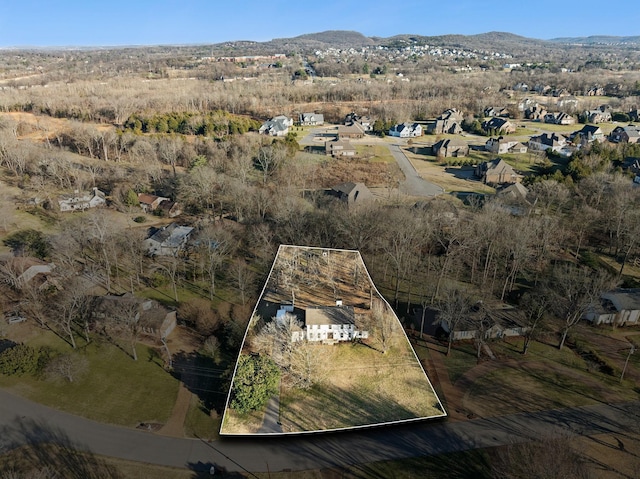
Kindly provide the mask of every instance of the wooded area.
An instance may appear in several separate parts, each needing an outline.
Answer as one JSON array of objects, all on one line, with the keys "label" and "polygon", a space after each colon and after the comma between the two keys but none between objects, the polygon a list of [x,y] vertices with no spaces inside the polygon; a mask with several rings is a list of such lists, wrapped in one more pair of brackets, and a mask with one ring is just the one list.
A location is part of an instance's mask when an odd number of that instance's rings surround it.
[{"label": "wooded area", "polygon": [[[255,298],[280,243],[360,250],[373,278],[409,329],[421,328],[414,310],[438,306],[451,326],[458,320],[454,310],[447,313],[448,300],[466,296],[465,304],[505,302],[525,310],[531,333],[551,332],[561,348],[593,299],[614,285],[638,286],[637,278],[629,274],[639,256],[640,217],[636,206],[640,193],[624,166],[626,159],[640,157],[639,145],[592,143],[569,159],[543,154],[523,180],[530,191],[529,204],[517,212],[502,197],[490,195],[462,201],[454,193],[426,199],[398,194],[393,169],[385,164],[375,182],[360,180],[377,189],[376,200],[354,209],[324,193],[337,183],[335,170],[348,179],[354,162],[308,154],[300,143],[310,128],[295,126],[286,137],[274,138],[256,133],[262,121],[277,115],[321,111],[327,123],[340,123],[351,111],[376,119],[378,133],[399,122],[432,119],[448,108],[459,108],[470,126],[488,105],[504,105],[518,118],[517,101],[528,94],[514,89],[521,82],[579,94],[582,110],[605,102],[615,111],[626,112],[637,106],[640,82],[632,56],[626,62],[609,56],[609,48],[577,49],[558,47],[548,61],[504,70],[500,62],[474,59],[467,73],[456,71],[457,60],[437,57],[352,59],[341,61],[313,53],[291,53],[276,63],[215,61],[204,50],[159,48],[65,52],[5,51],[0,58],[0,162],[4,194],[0,206],[0,236],[13,257],[29,256],[55,264],[56,285],[20,280],[26,268],[7,256],[3,262],[0,307],[6,312],[17,311],[44,328],[52,329],[74,348],[99,333],[112,338],[134,357],[142,332],[134,311],[114,313],[114,323],[96,328],[87,309],[93,296],[107,293],[152,296],[178,311],[179,320],[196,330],[203,350],[230,358],[236,355]],[[173,255],[150,256],[144,242],[149,233],[145,223],[161,228],[169,223],[167,215],[142,213],[137,195],[146,193],[168,198],[182,205],[183,213],[173,221],[195,228],[188,246]],[[106,193],[108,207],[71,214],[59,211],[58,196],[94,188]],[[594,98],[585,94],[596,83],[604,94]],[[172,353],[156,343],[168,366]],[[362,163],[373,173],[376,157]],[[542,315],[538,298],[545,298]]]}]

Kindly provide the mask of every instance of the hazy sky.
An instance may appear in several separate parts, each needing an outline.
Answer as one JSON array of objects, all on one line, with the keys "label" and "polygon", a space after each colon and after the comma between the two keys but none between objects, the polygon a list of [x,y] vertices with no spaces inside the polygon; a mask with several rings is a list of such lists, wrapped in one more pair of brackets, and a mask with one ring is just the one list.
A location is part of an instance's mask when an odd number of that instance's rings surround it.
[{"label": "hazy sky", "polygon": [[635,7],[608,8],[604,2],[593,0],[520,0],[505,2],[484,2],[480,0],[358,0],[324,0],[320,1],[298,0],[105,0],[0,0],[0,46],[88,46],[215,43],[234,40],[252,40],[261,41],[329,30],[354,30],[369,36],[386,37],[401,34],[437,35],[451,33],[472,34],[493,31],[505,31],[533,38],[548,39],[561,36],[616,35],[640,35],[640,15]]}]

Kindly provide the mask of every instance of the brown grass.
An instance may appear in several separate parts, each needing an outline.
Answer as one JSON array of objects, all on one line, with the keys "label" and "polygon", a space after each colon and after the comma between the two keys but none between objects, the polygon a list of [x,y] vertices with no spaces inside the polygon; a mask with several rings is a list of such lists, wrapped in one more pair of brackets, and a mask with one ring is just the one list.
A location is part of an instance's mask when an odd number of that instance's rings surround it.
[{"label": "brown grass", "polygon": [[365,345],[357,344],[343,344],[331,346],[316,346],[324,349],[320,355],[327,357],[326,380],[308,390],[283,389],[281,396],[281,420],[284,432],[293,432],[334,429],[442,415],[442,411],[437,407],[438,401],[426,380],[424,373],[416,361],[406,340],[402,338],[394,349],[384,354]]},{"label": "brown grass", "polygon": [[[370,337],[361,343],[342,343],[334,345],[313,344],[320,379],[308,390],[292,389],[283,381],[280,399],[280,419],[284,432],[321,431],[443,415],[438,398],[416,358],[398,320],[375,289],[358,252],[328,249],[291,247],[283,246],[279,251],[263,294],[258,303],[255,313],[266,319],[274,316],[278,305],[292,302],[295,296],[295,308],[303,310],[312,306],[333,306],[338,298],[346,305],[353,306],[357,317],[362,317],[365,324],[370,321],[380,321],[368,327]],[[222,432],[229,434],[243,434],[255,432],[261,427],[263,412],[257,412],[253,416],[241,418],[226,410]],[[384,354],[378,331],[383,323],[390,324],[390,337]],[[375,310],[392,322],[384,322],[377,313],[372,315],[372,303]],[[251,353],[250,344],[243,344],[243,354]]]}]

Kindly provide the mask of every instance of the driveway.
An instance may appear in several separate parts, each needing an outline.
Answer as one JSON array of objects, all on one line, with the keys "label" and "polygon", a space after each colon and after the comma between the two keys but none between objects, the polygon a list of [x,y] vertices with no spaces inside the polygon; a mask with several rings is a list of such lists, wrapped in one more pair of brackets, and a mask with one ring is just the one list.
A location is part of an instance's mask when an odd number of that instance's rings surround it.
[{"label": "driveway", "polygon": [[351,465],[376,461],[430,455],[481,448],[531,440],[555,433],[586,435],[621,432],[631,429],[637,429],[639,420],[637,413],[640,402],[617,405],[600,404],[593,406],[521,414],[459,422],[418,422],[401,426],[310,436],[251,438],[230,438],[210,442],[201,440],[164,437],[148,432],[106,425],[51,409],[0,390],[0,453],[22,444],[43,441],[67,441],[79,448],[98,454],[147,463],[193,469],[199,465],[213,463],[230,471],[251,471],[258,472],[311,469]]},{"label": "driveway", "polygon": [[401,182],[399,188],[402,193],[412,196],[416,196],[433,197],[444,193],[444,189],[437,185],[422,179],[398,144],[388,144],[388,148],[405,176],[405,180]]}]

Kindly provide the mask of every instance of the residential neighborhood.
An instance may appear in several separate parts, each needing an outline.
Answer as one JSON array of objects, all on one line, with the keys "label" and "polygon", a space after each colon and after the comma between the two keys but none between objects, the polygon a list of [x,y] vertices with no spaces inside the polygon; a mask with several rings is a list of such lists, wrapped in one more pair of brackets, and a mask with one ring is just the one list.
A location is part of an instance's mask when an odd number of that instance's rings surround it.
[{"label": "residential neighborhood", "polygon": [[[199,5],[199,11],[108,7],[30,9],[18,2],[10,8],[0,33],[0,429],[0,478],[71,477],[75,478],[328,477],[375,479],[390,477],[613,479],[638,477],[640,438],[634,412],[640,403],[640,100],[640,50],[631,6],[430,4],[426,21],[413,4],[367,4],[368,16],[358,7],[245,5],[241,16],[235,4]],[[336,29],[337,22],[357,26],[367,20],[367,32]],[[503,31],[506,15],[513,19],[512,33]],[[155,29],[165,19],[173,28]]]}]

